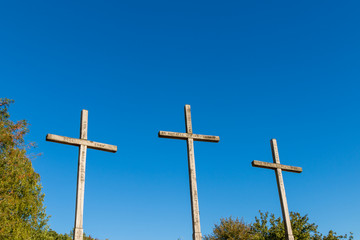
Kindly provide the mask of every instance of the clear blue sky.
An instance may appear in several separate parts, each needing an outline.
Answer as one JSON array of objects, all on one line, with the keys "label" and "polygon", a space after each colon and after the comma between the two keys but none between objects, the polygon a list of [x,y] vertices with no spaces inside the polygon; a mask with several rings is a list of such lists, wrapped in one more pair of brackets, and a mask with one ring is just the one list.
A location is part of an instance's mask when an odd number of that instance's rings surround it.
[{"label": "clear blue sky", "polygon": [[259,210],[281,214],[274,171],[250,167],[253,159],[272,162],[269,139],[277,138],[281,163],[303,167],[302,174],[284,173],[285,184],[290,210],[309,215],[311,221],[316,222],[323,233],[333,229],[340,233],[355,232],[355,239],[360,239],[359,227],[360,223],[360,129],[359,92],[360,62],[359,1],[275,1],[63,1],[3,1],[0,5],[0,96],[16,100],[10,111],[14,120],[27,119],[31,124],[28,140],[37,142],[42,156],[34,160],[34,167],[41,177],[51,227],[62,234],[73,229],[78,149],[74,147],[44,141],[47,133],[78,137],[81,109],[89,110],[89,140],[118,145],[117,154],[88,150],[85,195],[84,231],[100,238],[139,240],[147,239],[162,240],[177,239],[190,240],[192,235],[186,149],[185,141],[157,138],[158,130],[185,131],[183,106],[191,104],[194,133],[220,135],[220,143],[195,142],[195,150],[202,232],[208,234],[221,217],[238,216],[249,222],[253,221]]}]

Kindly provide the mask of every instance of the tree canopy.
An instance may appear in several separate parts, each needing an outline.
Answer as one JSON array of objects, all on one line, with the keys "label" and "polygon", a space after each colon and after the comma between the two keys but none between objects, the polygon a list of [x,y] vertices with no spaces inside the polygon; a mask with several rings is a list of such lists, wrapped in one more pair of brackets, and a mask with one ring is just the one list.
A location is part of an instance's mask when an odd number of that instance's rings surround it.
[{"label": "tree canopy", "polygon": [[220,220],[220,224],[215,224],[212,234],[205,236],[204,237],[205,240],[247,240],[252,239],[251,229],[250,225],[245,223],[243,220],[239,220],[238,218],[234,219],[231,217],[227,218],[221,218]]},{"label": "tree canopy", "polygon": [[44,233],[47,227],[48,216],[46,216],[45,209],[43,205],[44,195],[41,191],[40,176],[34,170],[30,158],[27,154],[26,150],[32,147],[34,144],[25,144],[24,137],[28,131],[28,123],[24,120],[16,122],[11,121],[8,111],[8,107],[14,101],[7,99],[0,99],[0,175],[1,179],[0,184],[0,239],[44,239]]},{"label": "tree canopy", "polygon": [[[260,217],[255,217],[255,222],[251,224],[247,224],[242,220],[232,218],[232,217],[220,219],[220,224],[215,224],[212,233],[204,237],[205,240],[285,240],[285,231],[283,222],[280,217],[276,218],[274,214],[264,213],[260,212]],[[318,232],[318,226],[314,223],[309,223],[309,219],[307,215],[301,216],[300,213],[291,212],[290,215],[293,233],[295,240],[330,240],[353,239],[352,233],[349,235],[337,235],[334,231],[330,230],[328,234],[325,236]]]}]

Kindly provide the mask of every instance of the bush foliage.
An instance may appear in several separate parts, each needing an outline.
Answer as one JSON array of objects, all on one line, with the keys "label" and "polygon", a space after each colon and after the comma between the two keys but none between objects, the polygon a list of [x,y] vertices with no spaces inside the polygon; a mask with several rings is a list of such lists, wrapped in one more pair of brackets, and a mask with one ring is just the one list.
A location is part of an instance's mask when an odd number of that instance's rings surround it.
[{"label": "bush foliage", "polygon": [[[232,218],[232,217],[220,219],[220,223],[215,225],[211,234],[204,237],[205,240],[285,240],[285,231],[283,222],[281,218],[276,218],[274,214],[264,213],[260,212],[260,216],[255,218],[255,222],[251,224],[247,224],[242,220]],[[291,212],[290,215],[293,233],[295,240],[336,240],[347,239],[351,240],[354,238],[351,232],[349,236],[345,235],[337,235],[332,229],[327,235],[323,235],[317,231],[318,227],[315,223],[309,223],[309,219],[307,215],[301,216],[300,213]]]}]

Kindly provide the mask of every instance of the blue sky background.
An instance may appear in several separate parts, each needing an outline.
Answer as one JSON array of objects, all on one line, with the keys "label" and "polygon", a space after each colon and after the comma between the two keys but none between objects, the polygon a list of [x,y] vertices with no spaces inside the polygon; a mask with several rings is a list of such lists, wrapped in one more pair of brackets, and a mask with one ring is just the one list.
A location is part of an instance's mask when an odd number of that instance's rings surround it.
[{"label": "blue sky background", "polygon": [[89,140],[118,145],[118,152],[114,154],[93,150],[88,150],[85,195],[84,230],[97,238],[136,240],[151,239],[162,240],[177,239],[190,240],[192,234],[186,148],[185,141],[157,138],[158,130],[185,131],[183,108],[185,104],[191,104],[194,133],[220,136],[220,143],[195,142],[195,150],[202,232],[208,234],[221,217],[238,216],[249,222],[253,221],[259,210],[281,214],[274,171],[250,167],[253,159],[272,162],[269,139],[277,138],[281,163],[303,167],[302,174],[284,173],[285,186],[290,210],[309,215],[310,221],[318,224],[320,232],[327,233],[331,228],[340,233],[354,232],[356,239],[360,239],[359,227],[360,223],[360,138],[359,89],[360,65],[359,1],[354,1],[177,1],[2,1],[0,5],[0,95],[17,101],[10,109],[14,120],[27,119],[31,125],[28,140],[37,142],[42,156],[34,160],[34,167],[41,177],[51,228],[63,234],[73,229],[78,149],[74,147],[44,141],[47,133],[78,137],[81,109],[89,110]]}]

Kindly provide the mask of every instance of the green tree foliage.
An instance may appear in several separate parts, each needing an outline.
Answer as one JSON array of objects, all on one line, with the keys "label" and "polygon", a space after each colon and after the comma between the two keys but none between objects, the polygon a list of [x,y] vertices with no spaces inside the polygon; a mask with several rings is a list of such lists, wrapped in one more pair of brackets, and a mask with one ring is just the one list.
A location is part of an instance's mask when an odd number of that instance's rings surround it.
[{"label": "green tree foliage", "polygon": [[[285,240],[285,232],[283,222],[280,217],[276,218],[274,214],[264,213],[260,212],[260,217],[255,217],[255,222],[251,224],[247,224],[242,220],[230,218],[224,218],[220,219],[220,224],[214,226],[213,233],[204,237],[205,240],[278,240]],[[354,239],[351,232],[349,238],[345,235],[337,235],[334,231],[329,231],[328,235],[324,236],[317,230],[318,226],[313,223],[309,223],[308,215],[302,216],[298,213],[291,212],[290,215],[293,233],[295,240],[329,240]]]},{"label": "green tree foliage", "polygon": [[[280,217],[276,218],[274,214],[270,214],[270,218],[268,213],[264,213],[260,212],[260,218],[255,217],[255,222],[251,226],[251,231],[253,236],[255,240],[281,240],[285,239],[285,231],[283,222]],[[298,213],[290,212],[290,217],[294,238],[297,240],[333,240],[348,239],[346,235],[336,235],[336,233],[332,231],[329,231],[328,235],[324,236],[318,232],[318,226],[314,223],[309,223],[309,219],[307,215],[302,216]],[[349,239],[353,239],[351,232]]]},{"label": "green tree foliage", "polygon": [[47,234],[48,240],[72,240],[72,237],[70,235],[66,234],[59,234],[56,232],[50,229]]},{"label": "green tree foliage", "polygon": [[27,149],[32,147],[32,144],[25,144],[24,137],[28,131],[28,123],[24,120],[16,122],[10,121],[10,116],[8,112],[8,107],[14,101],[7,99],[0,99],[0,193],[0,239],[45,239],[48,218],[47,218],[43,204],[44,196],[41,192],[40,176],[34,170],[30,159],[26,152]]},{"label": "green tree foliage", "polygon": [[[52,230],[49,230],[47,235],[48,239],[46,240],[73,240],[73,231],[70,232],[70,234],[59,234]],[[83,236],[83,240],[99,240],[98,238],[94,238],[89,235],[88,237],[84,232]],[[108,240],[107,238],[106,240]]]},{"label": "green tree foliage", "polygon": [[[285,233],[284,226],[283,222],[280,217],[276,219],[274,214],[271,214],[268,221],[269,214],[260,212],[260,218],[255,217],[255,223],[252,224],[252,231],[254,235],[256,240],[263,240],[267,239],[270,240],[285,239]],[[307,215],[301,217],[299,213],[295,213],[291,212],[290,215],[293,232],[294,238],[301,240],[305,239],[314,240],[322,239],[317,231],[317,227],[313,222],[312,224],[308,223],[308,219]]]},{"label": "green tree foliage", "polygon": [[239,218],[234,219],[231,217],[228,218],[221,218],[220,220],[220,224],[215,224],[213,231],[213,233],[204,237],[205,240],[247,240],[252,239],[251,236],[251,227],[242,220],[237,219]]}]

